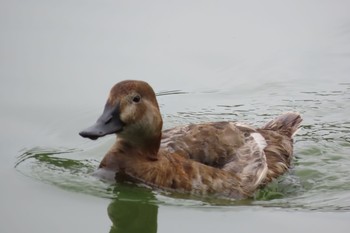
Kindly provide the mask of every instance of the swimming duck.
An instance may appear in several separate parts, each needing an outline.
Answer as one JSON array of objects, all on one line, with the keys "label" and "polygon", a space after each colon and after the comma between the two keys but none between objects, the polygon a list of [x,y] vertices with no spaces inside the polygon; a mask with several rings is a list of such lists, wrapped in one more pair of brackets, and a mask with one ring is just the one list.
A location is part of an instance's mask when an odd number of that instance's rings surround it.
[{"label": "swimming duck", "polygon": [[209,195],[237,199],[247,198],[253,195],[256,190],[287,171],[290,166],[293,150],[293,138],[302,120],[300,114],[291,112],[283,114],[271,121],[261,128],[257,128],[236,122],[213,122],[180,126],[162,131],[162,119],[155,93],[150,85],[143,81],[127,80],[118,83],[112,88],[102,114],[94,125],[80,132],[81,136],[94,140],[109,134],[117,134],[116,141],[100,163],[99,168],[113,173],[117,181],[125,181],[145,184],[154,188],[164,190],[171,190],[198,195]]}]

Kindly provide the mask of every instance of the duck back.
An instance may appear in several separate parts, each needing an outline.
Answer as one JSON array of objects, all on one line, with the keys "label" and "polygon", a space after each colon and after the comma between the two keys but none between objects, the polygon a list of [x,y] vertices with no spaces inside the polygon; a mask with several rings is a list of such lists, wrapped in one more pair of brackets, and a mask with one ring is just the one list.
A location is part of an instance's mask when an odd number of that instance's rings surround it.
[{"label": "duck back", "polygon": [[261,128],[254,129],[253,127],[236,122],[214,122],[181,126],[163,131],[161,143],[161,148],[173,153],[179,154],[185,158],[193,160],[203,164],[228,171],[246,179],[246,185],[250,184],[253,188],[257,186],[263,186],[270,182],[277,177],[285,173],[289,168],[291,163],[293,152],[293,140],[292,138],[299,128],[302,119],[299,113],[288,112],[279,116]]}]

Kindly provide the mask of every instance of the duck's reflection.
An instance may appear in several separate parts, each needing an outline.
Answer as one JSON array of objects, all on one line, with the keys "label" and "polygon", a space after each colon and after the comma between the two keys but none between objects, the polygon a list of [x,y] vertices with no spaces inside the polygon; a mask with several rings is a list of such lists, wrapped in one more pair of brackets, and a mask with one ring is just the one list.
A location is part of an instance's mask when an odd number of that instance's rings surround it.
[{"label": "duck's reflection", "polygon": [[151,191],[127,189],[118,187],[115,191],[116,195],[116,199],[112,201],[108,207],[108,214],[113,224],[109,233],[157,233],[157,221],[158,207],[155,201],[155,197]]}]

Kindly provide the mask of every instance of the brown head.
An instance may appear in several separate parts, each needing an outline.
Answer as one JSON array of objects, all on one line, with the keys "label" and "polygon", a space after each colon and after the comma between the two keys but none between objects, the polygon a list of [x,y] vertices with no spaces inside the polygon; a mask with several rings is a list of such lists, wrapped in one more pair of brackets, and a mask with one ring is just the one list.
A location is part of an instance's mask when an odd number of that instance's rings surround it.
[{"label": "brown head", "polygon": [[162,124],[162,120],[155,93],[150,85],[146,82],[133,80],[128,80],[117,83],[111,90],[108,99],[102,114],[95,124],[79,133],[81,136],[95,140],[100,137],[110,134],[117,134],[119,138],[134,147],[143,148],[153,147],[153,150],[158,150],[161,136]]}]

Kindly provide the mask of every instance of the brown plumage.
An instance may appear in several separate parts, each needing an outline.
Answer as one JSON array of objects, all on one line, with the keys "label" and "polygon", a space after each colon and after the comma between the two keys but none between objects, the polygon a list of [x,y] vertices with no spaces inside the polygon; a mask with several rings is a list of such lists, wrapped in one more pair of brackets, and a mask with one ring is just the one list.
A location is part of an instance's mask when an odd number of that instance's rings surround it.
[{"label": "brown plumage", "polygon": [[199,195],[211,195],[239,199],[251,196],[255,190],[286,172],[290,166],[293,148],[293,142],[292,137],[298,128],[302,119],[298,113],[286,113],[269,122],[263,127],[258,129],[236,122],[219,122],[196,124],[176,127],[162,132],[162,119],[154,91],[148,84],[142,81],[129,80],[118,83],[112,88],[103,113],[94,126],[80,132],[81,136],[93,139],[109,134],[117,134],[116,142],[102,160],[98,170],[111,172],[117,181],[129,181],[137,183],[143,183],[155,188],[166,190],[174,190]]}]

